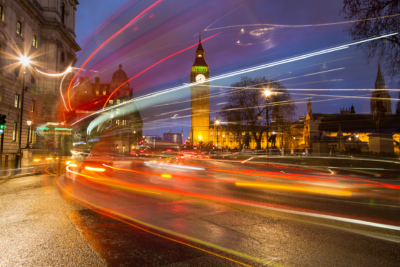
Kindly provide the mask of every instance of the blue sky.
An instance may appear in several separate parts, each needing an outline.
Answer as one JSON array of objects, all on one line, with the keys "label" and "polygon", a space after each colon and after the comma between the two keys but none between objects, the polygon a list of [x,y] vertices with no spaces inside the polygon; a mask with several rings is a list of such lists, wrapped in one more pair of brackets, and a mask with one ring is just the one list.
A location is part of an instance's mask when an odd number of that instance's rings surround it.
[{"label": "blue sky", "polygon": [[[162,59],[197,42],[199,29],[203,31],[203,39],[219,32],[221,34],[203,43],[212,76],[213,76],[267,63],[347,43],[352,41],[344,30],[346,25],[340,24],[325,26],[319,24],[344,22],[339,13],[343,4],[341,0],[322,1],[314,0],[297,1],[293,0],[278,1],[266,0],[164,0],[148,12],[109,43],[88,63],[85,75],[93,79],[97,75],[104,81],[110,81],[112,74],[121,62],[130,78]],[[369,100],[370,92],[340,91],[336,89],[373,89],[377,70],[377,62],[372,61],[368,66],[362,52],[352,47],[348,49],[249,73],[248,76],[265,76],[271,79],[280,80],[290,91],[293,99],[297,104],[297,116],[304,115],[306,108],[305,100],[312,96],[314,112],[325,112],[338,113],[340,108],[354,105],[357,113],[369,113]],[[78,67],[103,42],[156,0],[98,0],[94,1],[81,1],[77,13],[76,29],[77,41],[83,49],[78,56]],[[195,47],[163,62],[129,83],[135,89],[135,97],[188,83],[191,65],[193,64]],[[185,90],[178,93],[163,97],[164,106],[157,101],[157,110],[149,102],[142,106],[142,116],[146,121],[145,134],[160,134],[169,131],[169,117],[174,111],[181,116],[189,115],[189,91]],[[213,94],[220,92],[219,86],[228,86],[232,83],[239,80],[241,76],[237,76],[213,82],[211,90]],[[218,111],[222,106],[217,104],[225,101],[222,97],[213,97],[210,101],[210,111]],[[190,121],[187,116],[183,121],[185,137],[189,131]],[[174,122],[173,131],[180,132],[182,122]],[[389,88],[396,88],[397,82],[390,84],[389,78],[385,78]],[[179,104],[171,105],[171,101],[179,101]],[[322,89],[325,91],[313,91],[312,89]],[[293,89],[310,89],[299,91]]]}]

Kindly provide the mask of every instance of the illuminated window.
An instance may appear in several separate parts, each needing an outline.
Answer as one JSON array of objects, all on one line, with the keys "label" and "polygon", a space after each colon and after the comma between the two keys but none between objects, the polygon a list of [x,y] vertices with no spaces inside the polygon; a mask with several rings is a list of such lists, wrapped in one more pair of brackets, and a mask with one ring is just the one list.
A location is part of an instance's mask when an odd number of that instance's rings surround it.
[{"label": "illuminated window", "polygon": [[199,53],[198,57],[202,57],[201,53],[200,55]]},{"label": "illuminated window", "polygon": [[16,122],[14,122],[13,129],[13,141],[17,141],[18,137],[18,123]]},{"label": "illuminated window", "polygon": [[20,98],[19,94],[16,94],[15,97],[15,101],[14,106],[15,108],[19,108],[20,107],[19,104],[19,96]]},{"label": "illuminated window", "polygon": [[109,104],[113,104],[113,100],[109,100]]},{"label": "illuminated window", "polygon": [[17,21],[17,28],[16,32],[18,35],[22,35],[22,23],[19,21]]},{"label": "illuminated window", "polygon": [[120,99],[117,99],[117,104],[120,104]]},{"label": "illuminated window", "polygon": [[123,120],[122,123],[122,125],[126,125],[126,120]]},{"label": "illuminated window", "polygon": [[99,91],[96,91],[96,95],[99,95]]},{"label": "illuminated window", "polygon": [[32,100],[31,107],[31,112],[34,112],[35,106],[35,102],[36,101]]},{"label": "illuminated window", "polygon": [[33,35],[32,42],[32,46],[36,48],[37,48],[37,36],[35,35]]},{"label": "illuminated window", "polygon": [[87,94],[87,91],[84,91],[85,94]]},{"label": "illuminated window", "polygon": [[120,120],[116,120],[116,124],[119,125],[120,124]]},{"label": "illuminated window", "polygon": [[33,139],[33,126],[29,126],[29,138],[28,136],[29,143],[32,143]]},{"label": "illuminated window", "polygon": [[103,95],[106,95],[106,91],[103,91]]}]

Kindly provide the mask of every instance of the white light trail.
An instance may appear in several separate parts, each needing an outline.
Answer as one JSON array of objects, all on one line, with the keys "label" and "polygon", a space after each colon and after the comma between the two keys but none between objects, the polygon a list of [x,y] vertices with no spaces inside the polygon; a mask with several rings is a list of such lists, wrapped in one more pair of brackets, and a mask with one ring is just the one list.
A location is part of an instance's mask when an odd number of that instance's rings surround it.
[{"label": "white light trail", "polygon": [[69,112],[69,110],[66,104],[62,91],[62,85],[65,78],[67,74],[67,72],[62,79],[60,85],[60,94],[62,98],[63,103],[67,111]]},{"label": "white light trail", "polygon": [[[255,71],[276,66],[301,60],[341,50],[343,50],[355,45],[380,39],[399,34],[396,32],[359,41],[344,45],[342,45],[302,55],[257,66],[236,71],[230,73],[224,74],[208,79],[204,82],[209,82],[218,80]],[[87,129],[88,134],[100,123],[107,121],[109,117],[105,112],[109,110],[118,107],[122,105],[134,104],[134,102],[138,102],[152,98],[152,104],[157,104],[154,102],[161,101],[165,101],[165,99],[158,99],[153,97],[162,95],[166,94],[183,89],[188,88],[193,85],[197,85],[200,84],[196,82],[192,83],[183,85],[148,94],[143,96],[132,99],[124,103],[118,105],[94,112],[87,116],[82,118],[71,124],[71,126],[91,116],[104,112],[103,116],[106,116],[101,119],[99,117],[90,123]]]},{"label": "white light trail", "polygon": [[34,69],[38,72],[44,75],[56,77],[59,76],[61,76],[65,75],[71,71],[73,69],[70,67],[68,67],[66,71],[62,73],[55,74],[51,74],[47,73],[41,71],[36,68]]}]

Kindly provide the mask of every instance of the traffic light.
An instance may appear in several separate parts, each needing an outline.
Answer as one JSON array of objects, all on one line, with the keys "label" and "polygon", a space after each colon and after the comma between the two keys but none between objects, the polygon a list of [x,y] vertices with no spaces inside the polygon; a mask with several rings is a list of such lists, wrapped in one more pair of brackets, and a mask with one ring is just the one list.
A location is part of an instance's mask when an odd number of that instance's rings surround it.
[{"label": "traffic light", "polygon": [[3,130],[7,127],[5,125],[6,123],[6,115],[4,115],[0,114],[0,129],[4,129]]}]

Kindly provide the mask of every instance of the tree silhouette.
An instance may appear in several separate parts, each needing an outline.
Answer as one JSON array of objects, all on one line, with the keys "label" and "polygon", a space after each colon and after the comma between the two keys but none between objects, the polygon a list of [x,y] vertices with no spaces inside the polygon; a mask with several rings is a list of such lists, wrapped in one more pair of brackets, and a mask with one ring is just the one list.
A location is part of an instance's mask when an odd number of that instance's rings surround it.
[{"label": "tree silhouette", "polygon": [[[346,20],[353,21],[350,26],[345,29],[354,40],[358,40],[387,34],[399,31],[400,21],[400,0],[344,0],[344,6],[340,13]],[[379,60],[385,64],[387,73],[392,79],[400,74],[400,40],[398,35],[391,36],[357,45],[365,54],[368,64],[376,55]]]},{"label": "tree silhouette", "polygon": [[[242,77],[240,81],[232,84],[227,92],[226,99],[228,103],[220,112],[220,116],[228,123],[230,127],[238,136],[242,136],[242,132],[250,133],[257,144],[257,149],[261,149],[261,142],[263,133],[267,131],[267,137],[270,130],[271,121],[278,116],[281,118],[291,118],[294,114],[296,107],[292,101],[290,96],[285,87],[281,84],[272,80],[269,80],[264,77],[257,77],[253,78],[247,77]],[[264,93],[267,90],[272,93],[267,97]]]}]

